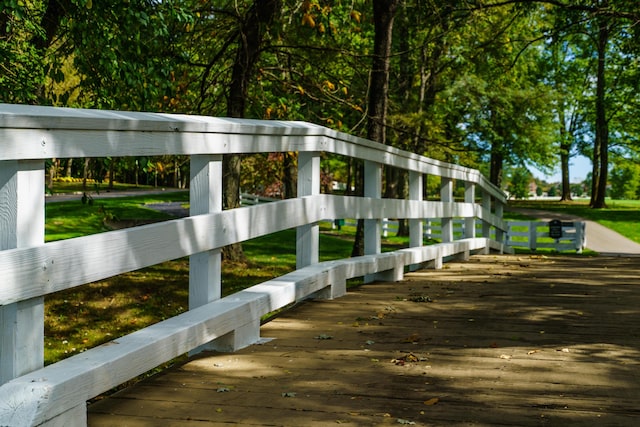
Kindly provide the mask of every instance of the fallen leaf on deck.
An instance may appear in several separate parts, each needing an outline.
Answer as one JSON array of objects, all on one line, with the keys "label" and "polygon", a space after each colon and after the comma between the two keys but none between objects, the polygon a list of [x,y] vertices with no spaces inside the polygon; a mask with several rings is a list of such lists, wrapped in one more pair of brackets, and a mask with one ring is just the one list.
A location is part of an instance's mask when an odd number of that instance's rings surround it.
[{"label": "fallen leaf on deck", "polygon": [[221,387],[216,390],[218,393],[225,392],[229,392],[230,390],[230,389],[225,387]]},{"label": "fallen leaf on deck", "polygon": [[283,392],[282,395],[282,397],[296,397],[296,393],[294,392]]},{"label": "fallen leaf on deck", "polygon": [[406,363],[413,363],[426,360],[428,359],[424,358],[419,358],[412,353],[409,353],[401,357],[392,359],[391,362],[396,364],[402,366]]},{"label": "fallen leaf on deck", "polygon": [[399,418],[395,421],[399,424],[410,425],[415,425],[415,422],[404,419],[401,419]]},{"label": "fallen leaf on deck", "polygon": [[424,404],[428,406],[431,406],[437,404],[439,402],[439,398],[435,397],[437,398],[432,398],[425,401]]},{"label": "fallen leaf on deck", "polygon": [[418,342],[420,338],[419,335],[414,333],[414,334],[411,335],[403,340],[402,341],[402,342],[407,343],[411,343]]},{"label": "fallen leaf on deck", "polygon": [[527,352],[527,355],[529,355],[539,352],[539,350],[531,350]]},{"label": "fallen leaf on deck", "polygon": [[499,356],[500,359],[504,359],[508,360],[511,359],[512,356],[503,354]]}]

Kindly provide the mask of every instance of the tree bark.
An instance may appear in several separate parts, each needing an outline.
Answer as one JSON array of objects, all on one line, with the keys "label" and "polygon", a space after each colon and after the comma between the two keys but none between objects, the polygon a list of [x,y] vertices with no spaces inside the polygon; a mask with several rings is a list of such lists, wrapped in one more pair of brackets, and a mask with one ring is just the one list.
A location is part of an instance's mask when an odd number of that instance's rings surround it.
[{"label": "tree bark", "polygon": [[605,93],[606,87],[606,51],[609,38],[609,28],[606,22],[602,20],[598,32],[598,59],[596,81],[596,98],[595,102],[596,114],[594,151],[592,181],[592,192],[590,204],[592,208],[605,208],[606,189],[608,173],[608,148],[609,136],[608,121],[606,115]]},{"label": "tree bark", "polygon": [[[240,24],[240,34],[230,82],[227,103],[227,116],[237,118],[245,118],[247,90],[255,64],[259,57],[262,44],[267,28],[281,9],[281,0],[255,0],[252,6],[248,11]],[[230,209],[240,207],[240,180],[241,156],[235,154],[223,156],[223,209]],[[225,260],[236,261],[240,262],[245,260],[241,244],[233,244],[222,249],[222,255]]]},{"label": "tree bark", "polygon": [[571,136],[567,131],[565,121],[566,119],[564,111],[564,105],[561,103],[559,110],[560,132],[560,152],[562,185],[561,196],[561,201],[568,201],[572,200],[570,184],[569,162],[571,147],[572,145],[570,140]]},{"label": "tree bark", "polygon": [[[389,88],[389,68],[394,17],[400,0],[378,0],[373,2],[373,10],[375,34],[374,39],[374,50],[369,87],[367,138],[374,141],[384,144],[386,143],[386,124],[387,104]],[[364,221],[359,219],[352,251],[352,256],[359,256],[364,254]],[[355,193],[363,194],[364,183],[362,179],[358,179],[355,185],[361,189]],[[361,178],[364,173],[360,173]]]},{"label": "tree bark", "polygon": [[496,142],[492,143],[490,158],[490,176],[489,178],[490,182],[499,187],[501,186],[502,182],[502,174],[503,170],[504,156],[502,152],[502,148],[500,143]]},{"label": "tree bark", "polygon": [[292,153],[285,152],[283,156],[283,175],[284,197],[286,199],[295,198],[297,193],[297,178],[296,171],[297,171],[295,159],[294,154]]}]

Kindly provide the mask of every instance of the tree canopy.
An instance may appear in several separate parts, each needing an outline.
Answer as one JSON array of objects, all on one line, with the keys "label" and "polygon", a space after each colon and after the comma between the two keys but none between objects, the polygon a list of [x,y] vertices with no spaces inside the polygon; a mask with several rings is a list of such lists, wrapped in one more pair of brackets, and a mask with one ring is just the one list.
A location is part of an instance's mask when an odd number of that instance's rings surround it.
[{"label": "tree canopy", "polygon": [[[610,175],[612,166],[629,173],[640,149],[638,121],[634,117],[640,103],[638,55],[640,48],[640,4],[631,0],[568,1],[478,0],[348,0],[262,1],[252,0],[116,0],[110,3],[87,0],[6,0],[0,10],[0,102],[185,113],[270,119],[305,120],[361,136],[382,135],[381,141],[407,150],[482,170],[495,183],[507,189],[506,170],[535,167],[544,170],[562,168],[562,198],[571,198],[569,159],[579,153],[593,160],[591,193],[593,207],[604,207],[604,195],[610,178],[620,179],[622,172]],[[108,175],[128,180],[151,176],[164,184],[184,185],[186,159],[165,157],[149,159],[112,159],[99,163],[52,161],[55,173]],[[291,194],[293,155],[283,153],[286,165],[273,173],[260,159],[242,159],[264,182],[240,174],[236,163],[229,170],[238,184],[280,195]],[[349,190],[357,180],[357,168],[347,160],[328,156],[322,169],[326,180],[340,179]],[[382,34],[380,16],[394,24],[389,34]],[[375,40],[386,36],[388,49],[379,50]],[[386,174],[387,181],[406,179]],[[383,100],[371,102],[383,91]],[[394,192],[405,191],[399,183]]]}]

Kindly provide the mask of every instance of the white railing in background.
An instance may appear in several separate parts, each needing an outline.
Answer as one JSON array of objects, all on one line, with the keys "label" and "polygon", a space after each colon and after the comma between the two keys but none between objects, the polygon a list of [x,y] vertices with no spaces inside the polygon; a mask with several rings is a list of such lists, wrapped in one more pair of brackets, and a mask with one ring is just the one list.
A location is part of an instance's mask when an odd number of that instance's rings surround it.
[{"label": "white railing in background", "polygon": [[535,251],[536,249],[549,248],[559,252],[564,251],[574,250],[580,254],[586,246],[586,223],[582,221],[560,222],[559,236],[555,237],[550,237],[550,222],[546,221],[507,221],[507,239],[506,244],[510,247],[520,247]]},{"label": "white railing in background", "polygon": [[[366,280],[401,280],[406,267],[441,266],[448,256],[468,257],[474,251],[504,250],[503,193],[475,170],[437,161],[308,123],[246,120],[179,115],[69,109],[0,104],[0,403],[0,425],[86,426],[86,401],[181,354],[203,348],[234,350],[258,341],[261,316],[296,301],[310,297],[333,298],[344,294],[348,278],[364,276]],[[191,155],[190,217],[44,244],[44,159],[170,155]],[[44,295],[185,256],[190,256],[189,311],[43,368]],[[298,198],[222,211],[222,156],[229,153],[298,152]],[[294,227],[296,231],[297,271],[221,298],[221,247]],[[365,222],[365,256],[319,263],[319,220],[336,218],[363,218]],[[365,197],[345,197],[320,194],[320,158],[322,151],[364,160]],[[381,218],[409,218],[410,248],[388,253],[380,253]],[[409,171],[409,200],[381,199],[383,164]],[[442,244],[423,246],[423,220],[439,218]],[[441,201],[423,201],[423,175],[441,177]],[[466,224],[464,238],[454,240],[453,218],[463,218]],[[464,203],[453,201],[453,181],[465,183]],[[480,236],[476,236],[476,220],[482,223]],[[476,188],[482,193],[476,204]]]}]

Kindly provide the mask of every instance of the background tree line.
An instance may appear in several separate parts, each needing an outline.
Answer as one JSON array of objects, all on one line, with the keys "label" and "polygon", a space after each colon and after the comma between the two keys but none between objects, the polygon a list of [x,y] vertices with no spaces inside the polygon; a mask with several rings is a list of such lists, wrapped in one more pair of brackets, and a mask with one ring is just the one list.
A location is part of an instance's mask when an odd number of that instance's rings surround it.
[{"label": "background tree line", "polygon": [[[561,199],[571,199],[570,162],[579,153],[593,160],[590,191],[592,207],[604,207],[607,186],[624,173],[637,176],[639,159],[638,121],[634,118],[640,102],[640,70],[638,66],[640,6],[635,0],[522,1],[514,0],[299,0],[115,0],[107,3],[88,0],[4,0],[0,12],[0,102],[111,109],[153,111],[267,119],[306,120],[425,155],[482,170],[496,184],[507,188],[513,170],[535,167],[542,170],[562,167]],[[184,187],[188,169],[187,159],[166,156],[146,159],[52,159],[49,176],[68,174]],[[295,154],[225,157],[225,208],[237,206],[240,187],[285,198],[295,192]],[[331,181],[340,180],[348,191],[359,191],[360,166],[352,160],[328,156],[323,162],[325,192],[331,190]],[[405,176],[389,169],[385,173],[385,197],[400,197],[406,190]],[[427,192],[436,190],[427,182]]]}]

